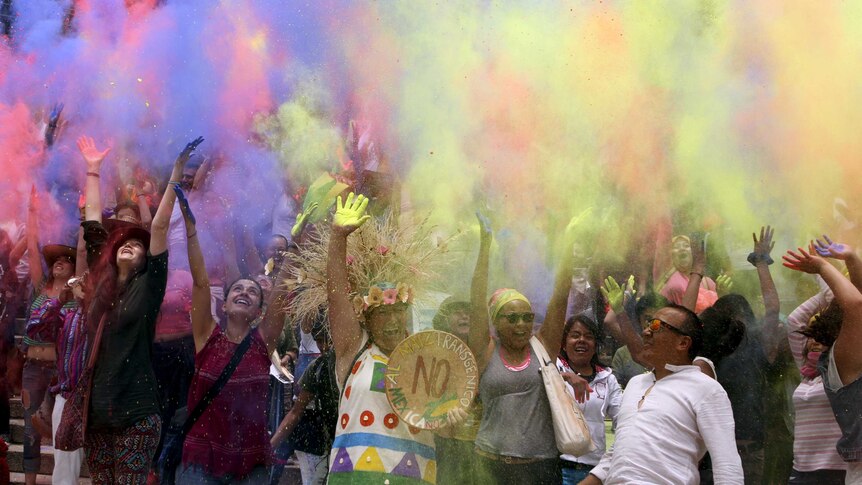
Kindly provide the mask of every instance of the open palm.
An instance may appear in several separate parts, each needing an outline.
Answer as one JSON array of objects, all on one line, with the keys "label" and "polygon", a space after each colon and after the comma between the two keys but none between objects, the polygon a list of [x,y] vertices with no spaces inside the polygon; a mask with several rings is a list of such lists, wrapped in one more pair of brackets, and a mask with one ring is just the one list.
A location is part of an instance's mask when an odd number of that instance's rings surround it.
[{"label": "open palm", "polygon": [[78,148],[82,156],[87,164],[88,170],[94,171],[98,171],[102,162],[111,149],[109,147],[101,151],[97,148],[93,138],[85,136],[78,137],[77,144]]},{"label": "open palm", "polygon": [[357,229],[372,217],[365,214],[368,203],[368,199],[364,195],[360,194],[356,196],[351,192],[343,203],[340,195],[337,199],[336,210],[332,224],[333,230],[348,234]]},{"label": "open palm", "polygon": [[849,245],[832,241],[828,236],[823,235],[825,242],[817,238],[814,248],[819,255],[823,257],[829,257],[840,260],[846,260],[853,254],[853,250]]}]

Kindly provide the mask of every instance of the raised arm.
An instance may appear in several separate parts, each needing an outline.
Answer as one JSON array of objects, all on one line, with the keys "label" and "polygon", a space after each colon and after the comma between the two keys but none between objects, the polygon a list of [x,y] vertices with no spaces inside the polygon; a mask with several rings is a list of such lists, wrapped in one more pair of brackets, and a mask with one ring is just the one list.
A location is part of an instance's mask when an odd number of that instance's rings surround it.
[{"label": "raised arm", "polygon": [[847,244],[833,242],[828,236],[824,235],[822,242],[819,238],[815,244],[815,249],[818,254],[823,257],[828,257],[844,261],[847,268],[850,280],[856,288],[862,291],[862,261],[852,247]]},{"label": "raised arm", "polygon": [[754,251],[748,255],[748,261],[756,268],[760,284],[765,310],[763,319],[762,340],[766,357],[770,363],[774,362],[778,354],[780,346],[785,337],[783,327],[779,320],[780,301],[777,290],[768,266],[773,263],[770,253],[774,246],[773,236],[774,230],[769,226],[761,227],[759,239],[753,232]]},{"label": "raised arm", "polygon": [[102,151],[98,150],[92,137],[82,136],[77,139],[77,145],[87,167],[85,187],[85,220],[101,222],[102,208],[100,193],[100,182],[101,166],[104,159],[110,151],[110,147]]},{"label": "raised arm", "polygon": [[[181,203],[181,210],[185,223],[187,238],[187,249],[190,272],[193,280],[192,295],[191,321],[196,353],[202,350],[216,325],[212,315],[210,285],[203,254],[197,234],[195,219],[188,204]],[[182,192],[177,186],[169,186],[169,191],[177,195],[177,191]],[[182,199],[186,199],[183,194]]]},{"label": "raised arm", "polygon": [[706,261],[705,242],[702,237],[693,235],[691,237],[692,267],[689,277],[688,284],[682,299],[682,305],[692,311],[695,311],[701,283],[704,277],[704,273],[706,266]]},{"label": "raised arm", "polygon": [[15,243],[10,252],[9,259],[9,268],[15,268],[18,264],[23,255],[27,248],[27,239],[26,234],[22,237],[19,237],[18,241]]},{"label": "raised arm", "polygon": [[486,301],[488,296],[488,278],[490,254],[490,248],[493,236],[490,220],[482,214],[477,212],[480,225],[480,244],[478,256],[471,283],[471,323],[469,335],[469,345],[479,361],[479,369],[484,369],[493,348],[489,324],[489,318]]},{"label": "raised arm", "polygon": [[332,222],[327,261],[327,287],[331,332],[338,370],[338,378],[340,383],[347,367],[361,345],[362,328],[349,297],[351,290],[348,278],[347,257],[347,237],[371,218],[365,214],[369,199],[362,195],[355,196],[351,192],[344,203],[338,195],[335,214]]},{"label": "raised arm", "polygon": [[266,313],[262,322],[259,327],[262,336],[266,344],[268,352],[271,354],[277,347],[278,341],[284,328],[290,291],[282,282],[287,273],[286,263],[287,257],[277,258],[279,261],[274,280],[275,284],[266,306]]},{"label": "raised arm", "polygon": [[152,220],[152,216],[151,212],[150,207],[144,194],[139,194],[136,198],[136,204],[139,210],[140,215],[141,225],[147,228],[151,228]]},{"label": "raised arm", "polygon": [[800,248],[798,254],[788,251],[789,257],[785,255],[785,265],[791,268],[808,272],[814,268],[832,290],[835,300],[841,308],[843,317],[839,333],[832,347],[832,351],[839,376],[844,384],[851,384],[862,375],[862,352],[859,352],[859,344],[862,340],[862,292],[836,268],[825,260],[821,255],[843,260],[848,262],[848,269],[853,268],[852,272],[856,271],[860,262],[857,255],[849,245],[831,242],[827,239],[829,245],[824,248],[823,243],[819,241],[816,247],[812,241],[808,254]]},{"label": "raised arm", "polygon": [[[643,348],[642,336],[635,330],[625,309],[626,288],[619,285],[612,276],[607,276],[601,291],[611,308],[605,318],[605,328],[610,332],[612,336],[627,347],[634,361],[639,364],[646,367],[651,366],[639,358]],[[632,294],[634,294],[634,279],[631,275],[626,285]]]},{"label": "raised arm", "polygon": [[198,145],[204,141],[203,137],[199,137],[187,144],[180,153],[175,161],[171,176],[167,187],[152,222],[149,252],[154,256],[161,254],[167,250],[167,235],[170,223],[170,219],[174,204],[176,200],[176,195],[171,186],[174,185],[179,185],[184,167],[192,153],[196,149]]},{"label": "raised arm", "polygon": [[[38,242],[38,198],[34,185],[31,189],[26,230],[26,237],[30,279],[34,289],[38,290],[43,282],[43,271]],[[53,270],[49,267],[49,272]]]},{"label": "raised arm", "polygon": [[83,227],[78,227],[78,236],[76,248],[76,254],[75,275],[79,277],[83,275],[88,270],[86,246],[83,235],[84,234]]},{"label": "raised arm", "polygon": [[574,260],[573,247],[575,235],[591,210],[590,208],[571,219],[564,232],[561,253],[562,257],[557,270],[553,292],[548,305],[544,321],[537,335],[550,355],[558,353],[565,325],[568,296],[571,290],[574,267]]}]

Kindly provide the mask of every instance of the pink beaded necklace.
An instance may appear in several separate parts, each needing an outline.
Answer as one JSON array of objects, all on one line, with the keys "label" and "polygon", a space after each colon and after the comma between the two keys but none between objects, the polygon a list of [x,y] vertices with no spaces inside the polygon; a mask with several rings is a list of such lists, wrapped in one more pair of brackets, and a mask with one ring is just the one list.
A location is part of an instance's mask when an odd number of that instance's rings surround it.
[{"label": "pink beaded necklace", "polygon": [[528,357],[524,362],[519,365],[513,365],[507,361],[503,355],[502,346],[499,350],[499,355],[502,362],[507,369],[511,371],[518,372],[528,368],[531,362],[532,353],[528,353]]}]

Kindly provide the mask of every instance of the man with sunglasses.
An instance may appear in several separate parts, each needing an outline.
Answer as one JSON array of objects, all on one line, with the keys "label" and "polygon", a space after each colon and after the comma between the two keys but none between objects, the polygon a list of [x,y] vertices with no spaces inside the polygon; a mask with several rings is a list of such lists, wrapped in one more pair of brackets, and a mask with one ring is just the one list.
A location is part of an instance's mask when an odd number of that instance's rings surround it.
[{"label": "man with sunglasses", "polygon": [[702,373],[692,362],[702,345],[702,326],[696,314],[681,306],[669,305],[657,311],[643,329],[643,359],[653,367],[653,371],[631,378],[624,392],[617,424],[615,445],[612,451],[607,452],[583,484],[662,483],[696,484],[700,481],[697,464],[708,450],[712,458],[715,484],[743,484],[743,472],[735,441],[732,409],[726,393],[718,382]]}]

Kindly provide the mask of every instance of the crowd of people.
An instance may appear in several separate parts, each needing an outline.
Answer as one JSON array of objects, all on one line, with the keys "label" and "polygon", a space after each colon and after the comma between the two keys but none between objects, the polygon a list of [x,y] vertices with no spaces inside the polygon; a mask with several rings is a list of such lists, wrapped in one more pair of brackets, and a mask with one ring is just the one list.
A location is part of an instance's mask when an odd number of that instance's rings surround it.
[{"label": "crowd of people", "polygon": [[[657,282],[640,282],[591,268],[586,273],[592,293],[573,286],[589,262],[583,258],[585,219],[575,216],[561,236],[550,300],[540,316],[524,293],[514,288],[488,289],[495,224],[478,212],[478,254],[468,296],[454,292],[438,305],[430,327],[456,335],[473,349],[480,376],[477,397],[467,411],[451,411],[447,426],[432,431],[412,427],[395,413],[382,387],[383,372],[396,346],[421,328],[413,311],[425,275],[412,264],[388,265],[409,270],[368,273],[363,258],[406,257],[403,250],[378,245],[358,252],[355,245],[374,231],[411,237],[396,230],[398,215],[371,173],[358,177],[327,176],[330,184],[293,213],[289,229],[275,229],[262,249],[247,232],[226,231],[212,223],[221,203],[206,186],[212,163],[195,153],[203,138],[194,139],[178,155],[166,184],[141,171],[114,196],[103,195],[103,163],[111,154],[90,137],[77,140],[83,184],[77,240],[62,244],[42,244],[40,201],[34,189],[20,234],[0,233],[5,356],[21,352],[25,359],[20,375],[25,416],[24,468],[27,483],[36,483],[42,444],[55,439],[83,376],[90,376],[84,448],[54,453],[53,483],[76,483],[84,460],[94,483],[278,483],[287,459],[299,461],[303,483],[564,483],[767,483],[822,484],[862,483],[862,352],[862,260],[851,245],[824,237],[783,255],[784,267],[814,275],[822,288],[783,319],[773,274],[773,228],[760,228],[748,259],[757,274],[759,294],[734,294],[734,280],[724,272],[709,274],[703,234],[680,235],[670,241],[672,268]],[[541,375],[541,355],[550,354],[588,423],[593,448],[579,457],[558,451],[551,408]],[[0,435],[9,438],[9,385],[0,403]],[[19,349],[10,340],[15,317],[28,319]],[[3,373],[8,384],[16,380],[12,366]],[[613,429],[613,446],[605,439],[608,421]],[[206,253],[202,239],[221,250]]]}]

